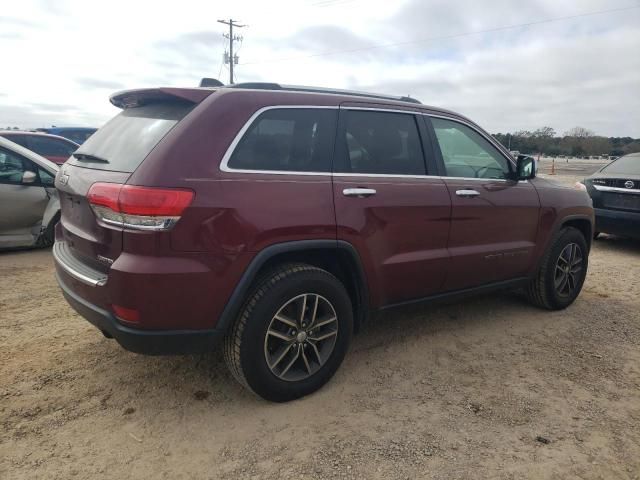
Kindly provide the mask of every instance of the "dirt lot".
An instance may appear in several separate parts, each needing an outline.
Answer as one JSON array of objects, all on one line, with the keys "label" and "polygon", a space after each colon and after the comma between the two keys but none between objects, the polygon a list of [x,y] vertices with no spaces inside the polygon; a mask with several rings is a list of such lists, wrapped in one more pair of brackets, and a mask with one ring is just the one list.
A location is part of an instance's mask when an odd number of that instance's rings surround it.
[{"label": "dirt lot", "polygon": [[124,352],[115,342],[105,339],[67,306],[55,283],[49,250],[0,254],[0,479],[87,478],[363,478],[639,478],[640,467],[640,243],[608,237],[595,243],[588,278],[579,300],[565,312],[538,311],[512,294],[493,295],[444,306],[411,309],[384,316],[356,337],[346,361],[334,379],[316,395],[288,404],[269,404],[244,391],[227,372],[220,355],[151,358]]}]

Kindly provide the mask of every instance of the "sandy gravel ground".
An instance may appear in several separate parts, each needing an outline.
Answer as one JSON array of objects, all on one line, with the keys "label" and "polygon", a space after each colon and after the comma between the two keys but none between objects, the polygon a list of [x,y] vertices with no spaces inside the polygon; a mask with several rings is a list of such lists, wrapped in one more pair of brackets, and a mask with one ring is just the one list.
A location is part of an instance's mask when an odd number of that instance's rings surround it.
[{"label": "sandy gravel ground", "polygon": [[595,243],[588,278],[579,300],[566,311],[549,313],[535,309],[513,294],[499,294],[436,307],[416,308],[386,315],[358,336],[337,376],[317,394],[288,404],[269,404],[247,393],[231,378],[219,354],[183,357],[145,357],[129,353],[101,335],[68,307],[55,284],[49,250],[0,254],[0,479],[135,478],[264,478],[459,479],[476,478],[632,479],[640,477],[640,242],[607,237]]}]

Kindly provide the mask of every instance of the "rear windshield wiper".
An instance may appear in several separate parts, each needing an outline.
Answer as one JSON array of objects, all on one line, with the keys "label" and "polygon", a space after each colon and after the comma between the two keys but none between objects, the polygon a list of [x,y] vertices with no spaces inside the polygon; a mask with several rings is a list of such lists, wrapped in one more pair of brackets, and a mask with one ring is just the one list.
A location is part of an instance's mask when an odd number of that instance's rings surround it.
[{"label": "rear windshield wiper", "polygon": [[81,161],[97,162],[104,163],[109,163],[109,161],[108,160],[94,155],[82,153],[75,152],[72,156]]}]

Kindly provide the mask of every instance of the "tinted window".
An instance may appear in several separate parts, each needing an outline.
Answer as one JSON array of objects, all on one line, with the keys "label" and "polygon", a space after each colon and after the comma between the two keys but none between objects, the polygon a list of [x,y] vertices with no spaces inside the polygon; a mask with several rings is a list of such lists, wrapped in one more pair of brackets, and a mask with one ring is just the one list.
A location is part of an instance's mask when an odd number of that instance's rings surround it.
[{"label": "tinted window", "polygon": [[28,143],[28,148],[42,156],[49,157],[62,157],[67,158],[74,152],[76,148],[74,145],[58,139],[32,135],[34,136],[29,136]]},{"label": "tinted window", "polygon": [[470,178],[488,178],[503,179],[508,177],[510,171],[508,160],[488,141],[474,130],[462,124],[444,119],[432,118],[432,122],[441,152],[447,176]]},{"label": "tinted window", "polygon": [[332,109],[274,109],[262,113],[254,122],[238,144],[227,165],[233,169],[279,171],[320,172],[330,172],[337,112]]},{"label": "tinted window", "polygon": [[71,140],[80,145],[84,143],[94,132],[80,131],[64,131],[59,134]]},{"label": "tinted window", "polygon": [[337,171],[347,173],[422,175],[426,173],[422,148],[415,117],[410,114],[370,111],[344,110],[345,121],[346,163],[337,166]]},{"label": "tinted window", "polygon": [[41,168],[38,168],[38,172],[40,180],[40,183],[44,186],[48,186],[53,187],[54,185],[55,179],[54,175],[53,175],[47,171]]},{"label": "tinted window", "polygon": [[27,136],[25,135],[12,135],[8,134],[10,135],[1,135],[5,138],[9,140],[26,148],[28,148],[27,141]]},{"label": "tinted window", "polygon": [[0,183],[11,184],[21,184],[23,175],[26,169],[22,157],[21,157],[11,152],[0,148]]},{"label": "tinted window", "polygon": [[106,160],[106,162],[92,161],[87,157],[83,160],[73,157],[68,161],[74,164],[97,169],[127,172],[133,172],[160,141],[178,122],[188,114],[193,105],[175,102],[170,103],[157,103],[139,107],[127,108],[108,122],[88,139],[76,152]]},{"label": "tinted window", "polygon": [[640,154],[634,154],[621,157],[610,164],[603,169],[603,172],[610,173],[618,174],[635,175],[640,175]]}]

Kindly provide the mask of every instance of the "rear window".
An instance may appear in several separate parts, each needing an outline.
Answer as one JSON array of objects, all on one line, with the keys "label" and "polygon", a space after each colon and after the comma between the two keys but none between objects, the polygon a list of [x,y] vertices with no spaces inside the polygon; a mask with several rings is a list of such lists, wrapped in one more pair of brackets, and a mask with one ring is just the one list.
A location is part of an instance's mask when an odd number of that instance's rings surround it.
[{"label": "rear window", "polygon": [[76,146],[65,141],[54,138],[33,135],[28,137],[28,148],[42,156],[49,157],[60,157],[67,158],[76,150]]},{"label": "rear window", "polygon": [[80,145],[84,143],[84,142],[95,132],[91,131],[64,130],[59,133],[59,135],[69,139]]},{"label": "rear window", "polygon": [[28,148],[27,141],[27,136],[25,135],[11,135],[3,134],[2,136],[8,140],[9,140],[26,148]]},{"label": "rear window", "polygon": [[337,112],[332,109],[283,108],[270,110],[263,113],[252,124],[235,149],[228,163],[229,167],[235,169],[270,171],[327,172],[331,171],[331,162],[335,133]]},{"label": "rear window", "polygon": [[602,170],[603,172],[617,174],[636,175],[640,175],[640,155],[628,155],[619,158],[607,166]]},{"label": "rear window", "polygon": [[97,169],[126,172],[133,172],[167,133],[193,108],[193,104],[172,102],[170,103],[160,103],[125,109],[87,139],[76,152],[80,158],[72,157],[69,162],[76,165]]}]

